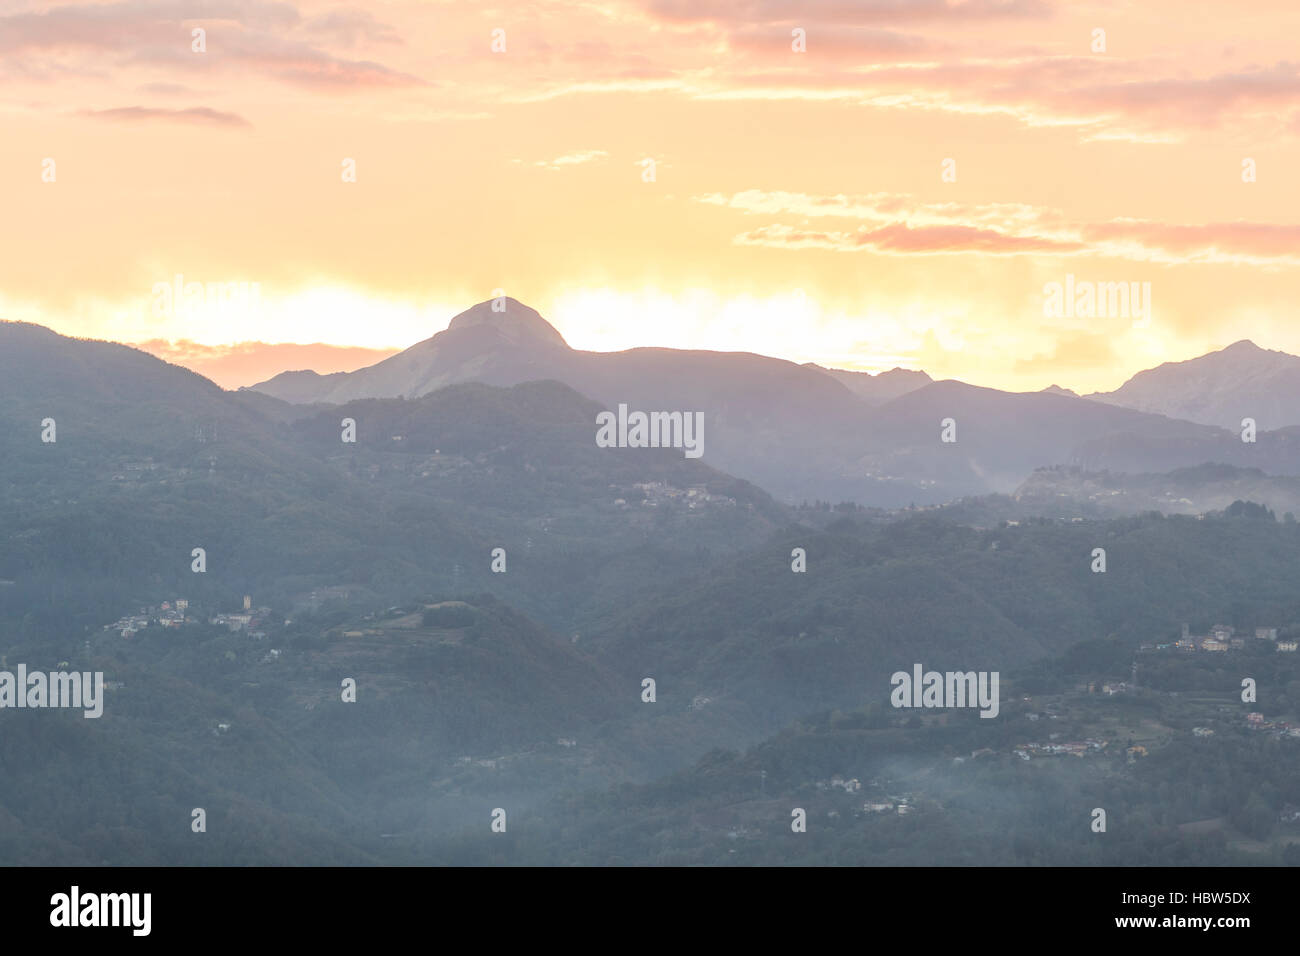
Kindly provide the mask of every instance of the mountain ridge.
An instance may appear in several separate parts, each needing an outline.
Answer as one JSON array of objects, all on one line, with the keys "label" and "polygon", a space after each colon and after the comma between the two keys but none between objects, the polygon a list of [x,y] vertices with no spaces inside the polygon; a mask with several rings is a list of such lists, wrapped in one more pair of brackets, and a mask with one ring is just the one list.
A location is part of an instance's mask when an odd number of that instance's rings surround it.
[{"label": "mountain ridge", "polygon": [[1261,429],[1271,429],[1300,424],[1300,357],[1278,350],[1265,349],[1246,338],[1220,349],[1184,361],[1168,362],[1136,373],[1115,391],[1091,393],[1087,398],[1230,429],[1241,429],[1242,418],[1254,418]]},{"label": "mountain ridge", "polygon": [[[1260,369],[1297,376],[1297,402],[1300,406],[1300,359],[1242,340],[1217,353],[1139,373],[1131,382],[1155,381],[1146,400],[1125,400],[1124,394],[1077,395],[1057,386],[1037,392],[1009,392],[902,369],[872,375],[791,362],[752,353],[643,347],[608,353],[574,350],[539,313],[513,299],[484,301],[458,314],[446,330],[372,366],[349,373],[285,372],[273,380],[277,386],[226,393],[201,377],[211,395],[243,395],[240,403],[226,405],[221,417],[238,411],[289,425],[325,408],[376,399],[419,398],[449,386],[473,382],[507,389],[529,382],[559,381],[599,407],[700,412],[704,417],[704,457],[716,469],[753,483],[787,504],[807,500],[854,501],[885,508],[938,503],[970,495],[1013,492],[1035,468],[1063,465],[1139,473],[1159,473],[1216,461],[1277,475],[1300,474],[1300,442],[1284,418],[1256,399],[1259,441],[1239,442],[1240,415],[1199,415],[1157,400],[1167,393],[1176,399],[1221,384],[1244,388],[1277,383]],[[7,325],[11,338],[40,339],[39,326]],[[159,372],[133,373],[124,391],[131,395]],[[950,418],[956,423],[954,443],[939,438],[940,424]],[[26,367],[12,369],[19,382],[30,372]],[[157,406],[154,413],[174,417],[172,410]]]}]

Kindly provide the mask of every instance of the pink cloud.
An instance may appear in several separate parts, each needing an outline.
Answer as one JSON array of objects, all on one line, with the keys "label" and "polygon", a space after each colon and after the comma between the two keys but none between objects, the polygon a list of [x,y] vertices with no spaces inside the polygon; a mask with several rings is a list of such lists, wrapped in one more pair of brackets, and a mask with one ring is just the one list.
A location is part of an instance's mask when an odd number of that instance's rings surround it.
[{"label": "pink cloud", "polygon": [[233,127],[247,127],[252,125],[244,118],[235,113],[224,112],[204,107],[195,107],[184,109],[162,109],[134,106],[99,110],[81,110],[78,115],[91,118],[118,121],[160,120],[194,124]]},{"label": "pink cloud", "polygon": [[749,190],[731,195],[711,194],[696,197],[696,201],[751,215],[844,219],[858,224],[852,229],[814,229],[775,222],[736,235],[737,244],[793,249],[823,249],[833,251],[864,251],[898,255],[922,255],[977,252],[993,255],[1091,255],[1165,264],[1212,263],[1248,263],[1256,265],[1300,265],[1300,225],[1248,222],[1182,224],[1132,219],[1116,219],[1104,222],[1069,222],[1059,210],[1020,203],[923,202],[906,195],[884,193],[824,196],[790,192]]},{"label": "pink cloud", "polygon": [[903,222],[879,228],[862,228],[852,232],[807,230],[781,225],[764,226],[736,236],[737,244],[793,249],[810,248],[837,251],[872,251],[884,254],[914,255],[968,253],[991,255],[1052,254],[1072,254],[1086,249],[1085,244],[1040,237],[1009,235],[998,230],[956,225],[912,228]]},{"label": "pink cloud", "polygon": [[1050,16],[1053,11],[1052,5],[1042,0],[650,0],[644,5],[647,12],[659,19],[676,22],[708,21],[717,23],[782,24],[790,23],[867,24],[910,22],[933,20],[970,20],[1038,18]]},{"label": "pink cloud", "polygon": [[[48,56],[90,50],[115,54],[119,63],[217,70],[233,65],[295,85],[326,89],[424,86],[423,80],[372,61],[343,58],[292,35],[296,33],[352,46],[362,41],[392,43],[400,41],[395,30],[362,10],[341,10],[304,22],[294,5],[263,0],[213,0],[200,6],[175,0],[125,0],[114,4],[57,6],[45,12],[0,16],[0,53],[16,59],[36,52]],[[199,56],[191,51],[191,29],[201,25],[210,35],[207,52]]]}]

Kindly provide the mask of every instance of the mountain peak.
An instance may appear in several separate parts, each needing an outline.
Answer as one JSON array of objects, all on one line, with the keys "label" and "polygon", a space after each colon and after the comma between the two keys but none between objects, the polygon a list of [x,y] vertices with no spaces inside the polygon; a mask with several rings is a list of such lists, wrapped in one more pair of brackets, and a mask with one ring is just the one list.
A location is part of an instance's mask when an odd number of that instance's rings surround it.
[{"label": "mountain peak", "polygon": [[1297,423],[1293,411],[1300,396],[1300,357],[1260,346],[1244,338],[1216,351],[1186,360],[1166,362],[1157,367],[1138,372],[1115,391],[1087,396],[1096,400],[1235,431],[1245,416],[1258,420],[1260,427],[1277,428]]},{"label": "mountain peak", "polygon": [[[454,317],[449,324],[448,331],[480,326],[489,326],[516,345],[539,345],[562,348],[568,348],[567,344],[558,331],[535,310],[510,297],[506,297],[502,300],[494,299],[481,302]],[[500,301],[504,309],[494,310],[493,304]]]},{"label": "mountain peak", "polygon": [[1220,351],[1225,352],[1246,353],[1251,352],[1259,352],[1266,351],[1249,339],[1244,339],[1233,343]]}]

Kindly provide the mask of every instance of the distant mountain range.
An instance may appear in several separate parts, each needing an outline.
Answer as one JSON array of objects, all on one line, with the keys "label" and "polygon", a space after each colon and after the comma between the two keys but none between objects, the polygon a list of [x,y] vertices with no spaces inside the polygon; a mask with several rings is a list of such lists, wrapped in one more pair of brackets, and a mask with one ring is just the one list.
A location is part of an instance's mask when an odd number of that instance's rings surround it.
[{"label": "distant mountain range", "polygon": [[[538,312],[510,298],[501,312],[485,301],[456,316],[446,330],[378,364],[349,373],[284,372],[252,389],[289,403],[340,403],[369,398],[416,397],[462,381],[510,385],[554,378],[607,407],[703,411],[706,420],[705,459],[720,469],[755,482],[782,499],[847,499],[886,507],[940,502],[965,495],[1014,491],[1036,467],[1056,465],[1154,473],[1215,461],[1282,474],[1300,474],[1300,438],[1277,430],[1300,424],[1300,358],[1242,342],[1201,358],[1139,373],[1117,391],[1083,396],[1055,385],[1036,393],[1008,393],[898,368],[875,375],[794,363],[750,353],[642,348],[610,353],[574,350]],[[1261,433],[1257,444],[1243,444],[1238,433],[1243,417],[1254,417]],[[940,441],[941,421],[954,420],[956,442]]]},{"label": "distant mountain range", "polygon": [[[455,317],[444,331],[380,363],[354,372],[321,376],[309,371],[284,373],[254,387],[256,391],[293,403],[344,403],[360,399],[418,397],[448,385],[471,381],[502,386],[547,379],[559,381],[610,409],[622,403],[635,410],[702,411],[706,416],[705,460],[736,475],[744,475],[786,499],[830,490],[832,483],[824,478],[845,468],[839,445],[861,431],[865,404],[850,389],[822,370],[749,353],[639,348],[610,354],[575,350],[535,310],[508,298],[503,312],[493,311],[491,302],[483,302]],[[812,478],[790,471],[791,462],[804,462]]]},{"label": "distant mountain range", "polygon": [[[10,344],[42,345],[41,355],[30,361],[16,348],[0,360],[17,390],[15,402],[43,418],[84,394],[84,413],[65,417],[69,429],[112,418],[115,408],[130,422],[149,417],[160,440],[180,439],[182,419],[192,432],[250,437],[236,453],[281,469],[291,451],[265,446],[256,420],[291,426],[317,415],[332,429],[346,404],[421,399],[454,385],[514,386],[537,381],[556,381],[595,403],[587,424],[592,444],[576,432],[572,439],[594,451],[595,412],[624,405],[634,410],[700,412],[704,419],[703,461],[719,471],[752,482],[782,501],[849,501],[886,508],[939,504],[963,497],[1016,491],[1038,467],[1067,466],[1097,472],[1152,475],[1214,462],[1277,476],[1300,475],[1300,358],[1242,342],[1206,356],[1141,372],[1115,391],[1081,397],[1060,386],[1024,393],[1004,392],[898,368],[875,375],[790,362],[751,353],[641,348],[606,354],[573,349],[539,313],[512,298],[498,311],[485,301],[456,316],[446,330],[387,359],[352,372],[287,371],[249,389],[226,393],[197,375],[160,362],[142,362],[142,353],[125,347],[66,339],[38,326],[7,322],[3,335]],[[173,401],[154,403],[133,400],[164,380],[194,383]],[[416,433],[420,405],[410,405],[389,430]],[[1257,441],[1241,441],[1243,418],[1257,421]],[[123,435],[114,449],[130,449],[136,438]],[[382,405],[346,412],[361,419]],[[72,461],[58,480],[71,477],[80,463]]]},{"label": "distant mountain range", "polygon": [[897,368],[876,374],[828,368],[812,363],[805,363],[805,367],[813,368],[832,376],[869,404],[882,404],[932,382],[932,378],[925,372]]},{"label": "distant mountain range", "polygon": [[318,343],[311,344],[242,342],[226,346],[209,346],[189,341],[152,340],[135,343],[134,347],[169,362],[181,365],[207,377],[225,389],[236,389],[260,381],[285,369],[310,367],[323,372],[350,371],[370,365],[389,357],[400,350],[337,346]]},{"label": "distant mountain range", "polygon": [[1261,430],[1300,425],[1300,358],[1280,351],[1262,349],[1249,340],[1241,340],[1221,350],[1182,362],[1171,362],[1137,373],[1118,389],[1109,393],[1093,393],[1087,398],[1232,430],[1240,429],[1243,418],[1253,418]]},{"label": "distant mountain range", "polygon": [[[416,396],[453,382],[472,380],[511,385],[532,377],[554,377],[590,394],[609,384],[612,369],[651,372],[699,357],[743,354],[759,361],[748,370],[788,374],[788,362],[745,353],[725,353],[646,348],[614,353],[584,352],[570,349],[559,332],[534,309],[508,298],[504,311],[493,311],[491,302],[483,302],[453,318],[448,329],[392,357],[356,371],[321,375],[311,371],[286,371],[251,388],[294,403],[326,402],[337,403],[357,398]],[[1086,394],[1088,399],[1187,421],[1237,430],[1243,417],[1253,417],[1262,431],[1300,424],[1300,357],[1241,340],[1223,349],[1187,361],[1171,362],[1137,373],[1115,391]],[[802,368],[828,375],[870,406],[881,405],[934,382],[925,371],[897,368],[874,374],[805,363]],[[1041,393],[1080,397],[1075,391],[1053,384]]]}]

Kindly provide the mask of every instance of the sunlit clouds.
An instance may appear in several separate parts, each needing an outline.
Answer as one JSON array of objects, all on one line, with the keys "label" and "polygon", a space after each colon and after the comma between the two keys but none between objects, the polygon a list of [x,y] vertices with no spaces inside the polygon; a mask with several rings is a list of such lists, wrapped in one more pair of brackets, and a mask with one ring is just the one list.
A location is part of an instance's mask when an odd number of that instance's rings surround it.
[{"label": "sunlit clouds", "polygon": [[[1001,388],[1112,389],[1139,368],[1221,347],[1249,333],[1264,347],[1300,352],[1300,327],[1293,319],[1300,241],[1300,65],[1291,48],[1300,10],[1284,3],[1186,5],[1163,0],[1135,8],[1032,0],[865,0],[855,3],[760,0],[551,0],[486,7],[451,0],[358,6],[301,0],[121,0],[67,4],[17,0],[0,7],[0,106],[7,130],[0,179],[8,229],[0,237],[0,317],[40,322],[66,334],[225,348],[251,341],[401,349],[444,329],[453,315],[501,290],[541,310],[574,347],[601,350],[649,346],[747,351],[870,371],[902,366]],[[1070,274],[1091,282],[1150,282],[1152,321],[1044,316],[1044,288]],[[258,309],[157,309],[152,289],[179,274],[200,283],[256,283]]]}]

